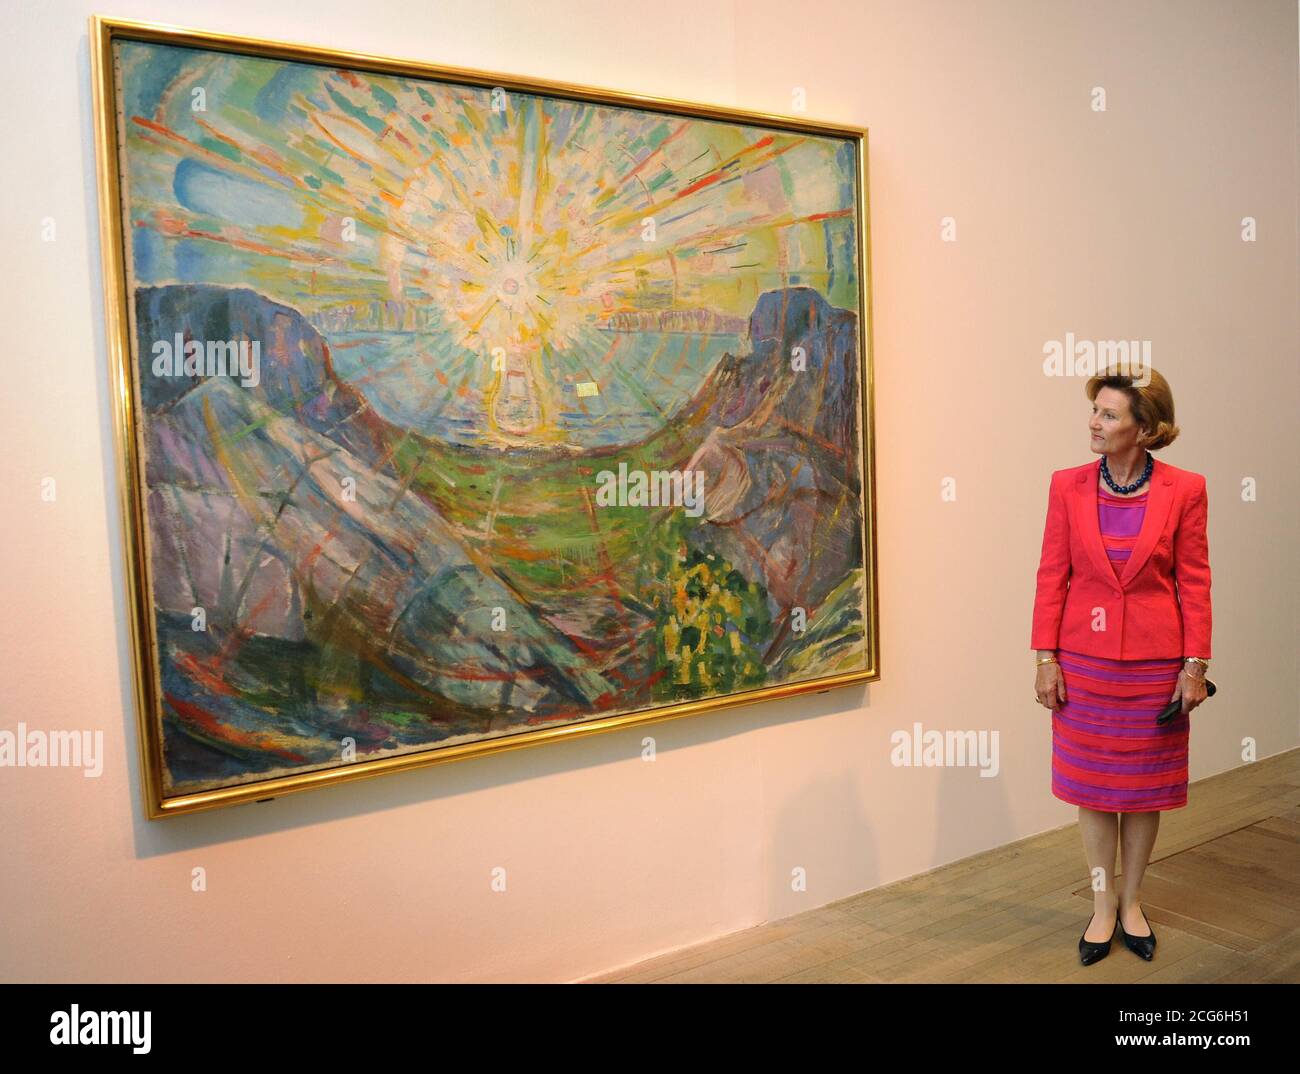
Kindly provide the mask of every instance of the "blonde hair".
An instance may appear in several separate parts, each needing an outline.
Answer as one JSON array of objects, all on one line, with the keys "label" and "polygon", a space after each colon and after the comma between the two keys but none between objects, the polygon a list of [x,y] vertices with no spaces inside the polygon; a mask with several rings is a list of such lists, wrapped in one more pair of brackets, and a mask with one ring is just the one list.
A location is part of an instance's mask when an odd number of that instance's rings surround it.
[{"label": "blonde hair", "polygon": [[1131,412],[1135,421],[1146,433],[1139,433],[1138,445],[1152,451],[1169,446],[1181,432],[1175,421],[1174,402],[1171,388],[1165,378],[1151,366],[1136,367],[1128,373],[1128,363],[1117,363],[1087,380],[1085,387],[1086,396],[1093,402],[1101,388],[1111,388],[1124,392],[1129,399]]}]

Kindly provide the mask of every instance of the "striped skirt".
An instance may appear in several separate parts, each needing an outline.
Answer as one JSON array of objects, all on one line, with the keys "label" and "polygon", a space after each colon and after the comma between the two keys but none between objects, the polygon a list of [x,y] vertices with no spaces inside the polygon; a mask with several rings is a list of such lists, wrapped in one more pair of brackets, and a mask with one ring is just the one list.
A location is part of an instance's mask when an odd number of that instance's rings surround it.
[{"label": "striped skirt", "polygon": [[1161,727],[1154,720],[1168,703],[1175,688],[1182,663],[1181,658],[1121,661],[1061,651],[1057,654],[1068,700],[1053,713],[1052,794],[1065,802],[1100,811],[1131,812],[1166,810],[1187,805],[1189,718],[1181,714]]}]

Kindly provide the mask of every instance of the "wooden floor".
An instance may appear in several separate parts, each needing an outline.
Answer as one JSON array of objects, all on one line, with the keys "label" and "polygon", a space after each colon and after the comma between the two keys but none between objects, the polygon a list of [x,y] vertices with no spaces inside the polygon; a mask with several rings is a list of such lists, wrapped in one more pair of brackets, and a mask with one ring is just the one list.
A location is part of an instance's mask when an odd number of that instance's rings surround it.
[{"label": "wooden floor", "polygon": [[1108,958],[1085,968],[1079,963],[1077,943],[1091,913],[1091,894],[1077,823],[819,908],[586,980],[591,983],[1065,982],[1224,983],[1300,982],[1300,749],[1192,784],[1187,808],[1166,812],[1143,884],[1143,906],[1159,942],[1150,964],[1126,949],[1117,935]]}]

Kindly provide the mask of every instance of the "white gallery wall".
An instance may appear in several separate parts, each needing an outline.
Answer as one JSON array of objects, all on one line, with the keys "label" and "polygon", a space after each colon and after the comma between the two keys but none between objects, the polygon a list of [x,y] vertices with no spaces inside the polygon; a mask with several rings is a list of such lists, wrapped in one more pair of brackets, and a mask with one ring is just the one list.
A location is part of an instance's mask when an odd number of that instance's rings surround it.
[{"label": "white gallery wall", "polygon": [[[1298,746],[1300,365],[1297,310],[1297,8],[1294,0],[1109,0],[1100,3],[775,0],[612,2],[317,0],[308,7],[233,0],[2,1],[5,60],[0,66],[3,391],[0,395],[0,728],[101,729],[105,769],[94,779],[75,769],[0,768],[0,979],[234,981],[571,980],[807,909],[1072,821],[1077,811],[1050,795],[1050,717],[1031,700],[1030,612],[1050,471],[1090,460],[1083,378],[1045,377],[1042,348],[1053,339],[1144,339],[1174,389],[1182,437],[1160,457],[1208,477],[1217,696],[1192,716],[1192,780],[1241,766],[1245,741],[1263,758]],[[92,12],[788,114],[802,91],[808,116],[869,126],[882,679],[876,684],[693,717],[153,823],[141,809],[101,292],[87,37]],[[895,766],[890,736],[916,726],[996,734],[998,769]],[[654,762],[641,760],[645,734],[658,744]],[[206,891],[191,890],[193,869],[206,870]]]}]

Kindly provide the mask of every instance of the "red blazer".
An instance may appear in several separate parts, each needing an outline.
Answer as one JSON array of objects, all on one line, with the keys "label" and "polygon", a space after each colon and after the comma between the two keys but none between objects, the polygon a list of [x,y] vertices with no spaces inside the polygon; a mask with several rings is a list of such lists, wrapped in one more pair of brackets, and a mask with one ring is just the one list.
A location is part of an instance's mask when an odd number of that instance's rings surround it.
[{"label": "red blazer", "polygon": [[1099,460],[1052,473],[1033,613],[1031,649],[1063,649],[1111,659],[1149,659],[1211,655],[1211,574],[1208,556],[1206,478],[1155,459],[1143,523],[1129,558],[1118,579],[1103,545],[1098,516]]}]

